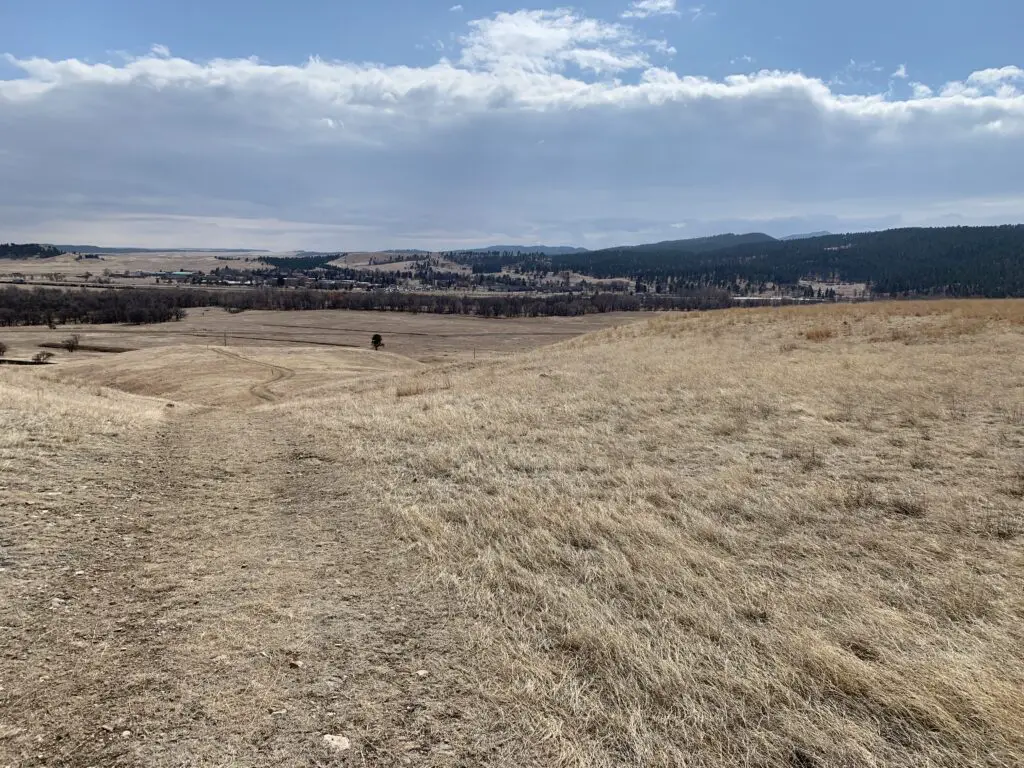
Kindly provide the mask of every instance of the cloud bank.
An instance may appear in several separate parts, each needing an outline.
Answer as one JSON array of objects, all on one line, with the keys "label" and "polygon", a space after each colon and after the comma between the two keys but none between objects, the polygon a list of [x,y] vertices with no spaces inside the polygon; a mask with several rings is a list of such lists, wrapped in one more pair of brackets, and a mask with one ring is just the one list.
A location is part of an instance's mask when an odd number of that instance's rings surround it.
[{"label": "cloud bank", "polygon": [[5,57],[17,73],[0,86],[0,240],[97,241],[105,244],[241,246],[287,248],[450,247],[523,240],[598,246],[660,238],[741,229],[792,231],[923,224],[988,223],[1024,220],[1024,70],[1013,65],[965,73],[961,81],[928,85],[896,77],[883,93],[843,93],[842,86],[796,72],[768,70],[716,79],[676,72],[672,47],[627,25],[560,9],[504,13],[468,22],[455,54],[423,68],[313,59],[297,66],[247,59],[186,60],[159,44],[140,57],[107,62]]},{"label": "cloud bank", "polygon": [[647,18],[652,16],[665,15],[681,15],[676,8],[676,0],[635,0],[626,11],[622,13],[622,18]]}]

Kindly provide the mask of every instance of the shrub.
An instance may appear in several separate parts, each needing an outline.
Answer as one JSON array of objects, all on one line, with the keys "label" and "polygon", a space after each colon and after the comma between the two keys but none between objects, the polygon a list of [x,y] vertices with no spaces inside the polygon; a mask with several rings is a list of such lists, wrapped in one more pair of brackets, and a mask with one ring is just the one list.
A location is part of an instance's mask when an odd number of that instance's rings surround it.
[{"label": "shrub", "polygon": [[0,342],[0,357],[3,357],[6,353],[8,349],[7,345],[2,342]]},{"label": "shrub", "polygon": [[33,362],[39,364],[47,364],[54,356],[52,352],[42,351],[35,354],[32,359]]},{"label": "shrub", "polygon": [[64,349],[70,353],[72,353],[79,349],[80,345],[80,339],[79,335],[75,334],[62,340],[61,345]]}]

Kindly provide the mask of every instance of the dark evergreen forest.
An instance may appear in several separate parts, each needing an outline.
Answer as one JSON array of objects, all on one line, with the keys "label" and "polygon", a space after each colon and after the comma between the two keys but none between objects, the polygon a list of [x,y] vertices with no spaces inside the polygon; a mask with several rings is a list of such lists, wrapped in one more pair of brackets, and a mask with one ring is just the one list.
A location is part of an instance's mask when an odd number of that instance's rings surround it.
[{"label": "dark evergreen forest", "polygon": [[0,243],[0,259],[20,259],[47,258],[61,255],[64,252],[52,246],[36,244],[26,244]]},{"label": "dark evergreen forest", "polygon": [[706,287],[727,289],[739,283],[794,285],[802,278],[870,283],[875,294],[895,296],[1024,296],[1024,225],[990,227],[912,228],[781,241],[758,235],[679,241],[562,255],[500,253],[452,254],[453,258],[471,266],[475,272],[507,270],[522,273],[570,271],[600,279],[619,278],[667,287],[668,292]]}]

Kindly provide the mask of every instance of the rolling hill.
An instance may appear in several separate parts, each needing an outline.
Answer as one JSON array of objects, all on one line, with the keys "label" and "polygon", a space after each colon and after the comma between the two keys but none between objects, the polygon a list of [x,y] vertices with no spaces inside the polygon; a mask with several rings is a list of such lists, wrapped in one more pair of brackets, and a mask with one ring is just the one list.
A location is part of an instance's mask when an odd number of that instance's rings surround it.
[{"label": "rolling hill", "polygon": [[0,243],[0,259],[8,259],[12,260],[23,259],[29,259],[50,258],[62,255],[63,251],[61,248],[47,245],[32,243],[28,244]]},{"label": "rolling hill", "polygon": [[911,228],[849,234],[837,234],[785,241],[754,235],[740,236],[742,243],[723,236],[695,241],[678,241],[596,251],[583,254],[552,257],[549,264],[554,271],[568,270],[599,278],[626,277],[641,281],[723,287],[741,282],[792,285],[807,277],[871,284],[877,293],[911,295],[981,296],[1024,296],[1024,225],[987,227]]},{"label": "rolling hill", "polygon": [[[179,329],[178,344],[150,329],[106,331],[143,349],[118,355],[61,354],[56,365],[0,370],[0,558],[0,659],[0,766],[312,766],[515,766],[697,768],[1003,768],[1024,765],[1024,560],[1021,556],[1024,424],[1024,301],[930,301],[672,314],[582,335],[543,336],[507,355],[508,324],[463,318],[359,317],[357,322],[402,323],[411,336],[377,353],[367,347],[371,327],[359,326],[360,350],[234,339],[229,348]],[[183,322],[241,333],[255,322],[281,342],[297,331],[293,313],[199,315]],[[301,332],[304,339],[327,323],[342,333],[353,321],[326,312]],[[432,361],[403,357],[440,341],[452,354]],[[538,319],[514,325],[549,332],[582,327]]]}]

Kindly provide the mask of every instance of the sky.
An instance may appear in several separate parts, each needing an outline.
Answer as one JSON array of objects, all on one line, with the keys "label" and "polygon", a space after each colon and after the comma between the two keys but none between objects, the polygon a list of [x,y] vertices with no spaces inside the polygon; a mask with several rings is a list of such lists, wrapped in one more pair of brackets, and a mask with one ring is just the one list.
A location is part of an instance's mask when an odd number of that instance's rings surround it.
[{"label": "sky", "polygon": [[549,5],[444,0],[146,0],[1,0],[0,5],[0,240],[125,246],[351,250],[394,248],[447,249],[511,243],[597,247],[755,230],[778,236],[802,232],[1024,222],[1024,4],[1016,0],[872,0],[826,2],[811,0],[611,0]]}]

